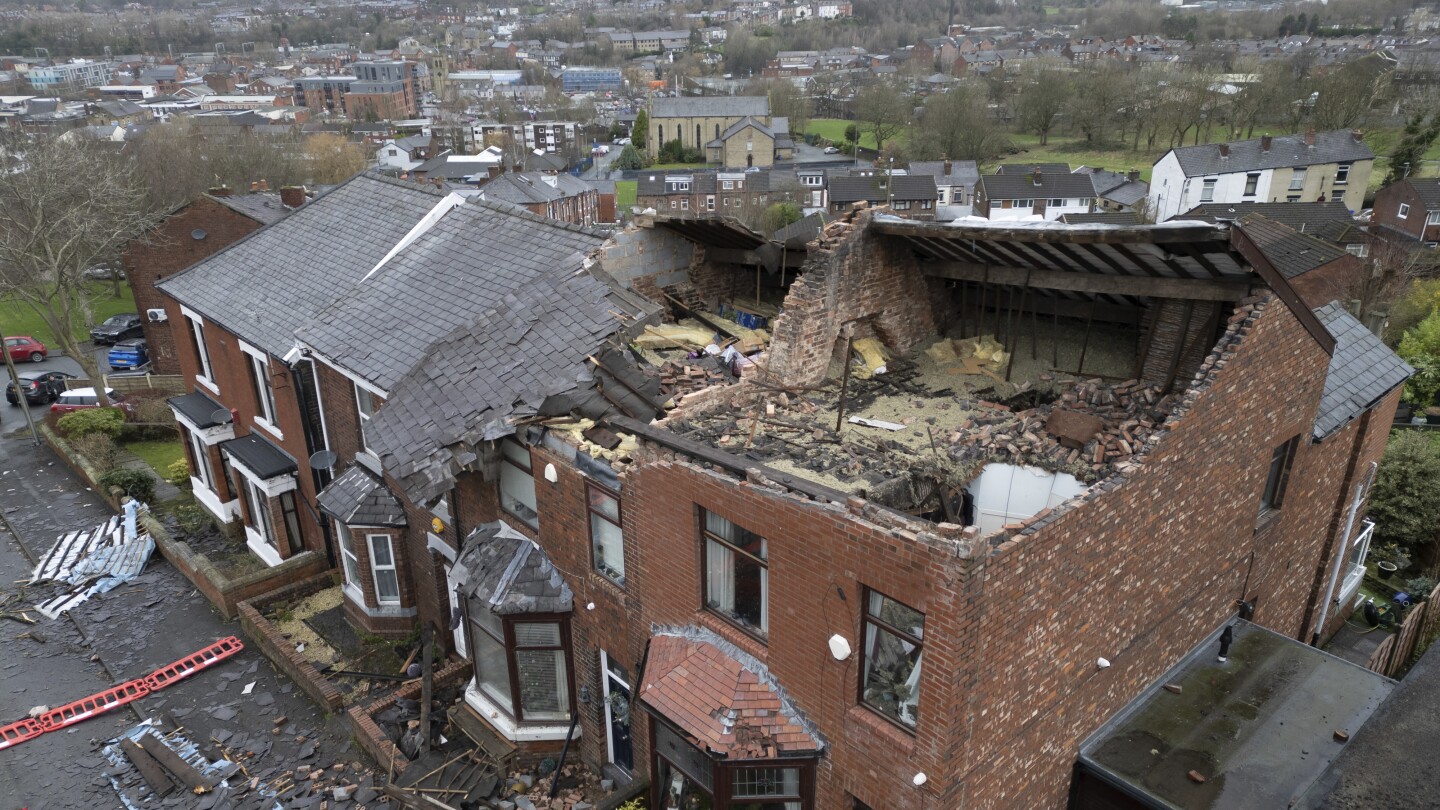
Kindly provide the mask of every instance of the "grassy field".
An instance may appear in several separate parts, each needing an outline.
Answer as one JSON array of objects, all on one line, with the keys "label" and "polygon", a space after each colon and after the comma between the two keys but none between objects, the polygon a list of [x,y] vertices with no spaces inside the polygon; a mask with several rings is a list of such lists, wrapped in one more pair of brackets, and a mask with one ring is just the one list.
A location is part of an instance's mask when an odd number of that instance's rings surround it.
[{"label": "grassy field", "polygon": [[856,123],[861,130],[860,146],[864,148],[875,149],[875,141],[872,133],[866,131],[863,124],[842,119],[835,119],[819,118],[808,121],[805,132],[809,134],[814,134],[838,144],[842,144],[845,140],[845,129],[852,123]]},{"label": "grassy field", "polygon": [[1041,147],[1039,136],[1030,134],[1016,134],[1010,136],[1011,143],[1020,150],[1017,154],[1003,156],[997,163],[1057,162],[1070,164],[1071,169],[1085,166],[1123,172],[1133,168],[1139,170],[1142,178],[1148,182],[1152,163],[1167,151],[1168,147],[1152,151],[1141,150],[1137,151],[1124,147],[1112,150],[1096,149],[1082,139],[1069,138],[1052,134],[1047,144]]},{"label": "grassy field", "polygon": [[628,210],[629,207],[636,204],[637,196],[638,181],[632,180],[618,180],[616,183],[616,201],[617,207],[621,210]]},{"label": "grassy field", "polygon": [[[29,305],[13,298],[0,299],[0,330],[6,335],[30,335],[49,345],[57,343],[52,331]],[[127,283],[120,284],[121,298],[112,297],[112,286],[110,282],[93,282],[88,285],[96,322],[100,322],[112,315],[136,311],[133,294]],[[77,339],[87,339],[90,325],[81,324],[76,326],[75,335]]]},{"label": "grassy field", "polygon": [[162,479],[167,473],[169,466],[179,459],[184,458],[184,452],[182,444],[177,440],[144,440],[125,443],[124,447],[147,463]]}]

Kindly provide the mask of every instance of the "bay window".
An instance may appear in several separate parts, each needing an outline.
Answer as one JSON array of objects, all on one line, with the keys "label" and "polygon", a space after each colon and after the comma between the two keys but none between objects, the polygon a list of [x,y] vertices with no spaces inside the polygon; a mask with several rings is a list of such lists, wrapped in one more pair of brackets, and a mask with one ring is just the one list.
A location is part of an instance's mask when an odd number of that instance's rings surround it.
[{"label": "bay window", "polygon": [[917,722],[918,698],[924,631],[924,614],[879,592],[866,590],[861,672],[861,703],[908,729],[913,729]]},{"label": "bay window", "polygon": [[247,478],[244,483],[247,504],[250,520],[250,526],[266,544],[278,548],[273,521],[269,508],[268,497],[258,484]]},{"label": "bay window", "polygon": [[535,486],[529,449],[513,439],[503,439],[501,445],[500,480],[499,484],[501,508],[533,529],[538,529],[538,517]]},{"label": "bay window", "polygon": [[813,807],[814,760],[717,761],[663,723],[651,722],[654,762],[651,806],[669,810],[809,810]]},{"label": "bay window", "polygon": [[357,593],[360,591],[359,566],[358,559],[355,549],[353,536],[349,529],[341,522],[335,521],[334,525],[339,539],[344,573],[344,585]]},{"label": "bay window", "polygon": [[497,615],[476,599],[469,601],[470,636],[468,642],[473,652],[476,689],[512,720],[521,723],[551,724],[569,720],[572,700],[569,672],[570,660],[568,619],[562,616]]},{"label": "bay window", "polygon": [[750,633],[763,638],[768,632],[768,565],[767,542],[765,538],[718,515],[706,511],[701,514],[703,519],[705,606]]},{"label": "bay window", "polygon": [[400,603],[400,592],[390,535],[386,534],[369,534],[367,538],[377,603],[381,605],[394,605]]}]

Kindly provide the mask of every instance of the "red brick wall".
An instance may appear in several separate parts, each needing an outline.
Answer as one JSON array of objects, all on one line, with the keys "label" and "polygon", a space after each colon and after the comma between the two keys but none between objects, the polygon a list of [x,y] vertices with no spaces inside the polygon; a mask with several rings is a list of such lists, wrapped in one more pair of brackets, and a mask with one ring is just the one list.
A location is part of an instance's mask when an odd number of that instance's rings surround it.
[{"label": "red brick wall", "polygon": [[1364,264],[1358,257],[1347,255],[1289,280],[1292,286],[1309,307],[1320,307],[1337,300],[1344,304],[1356,297],[1363,282]]},{"label": "red brick wall", "polygon": [[850,232],[856,235],[826,251],[812,252],[802,275],[792,284],[784,302],[784,313],[777,319],[768,358],[768,371],[791,385],[811,385],[824,378],[830,360],[836,352],[844,323],[858,321],[857,337],[875,334],[894,352],[903,353],[935,332],[935,319],[929,303],[927,281],[920,272],[914,251],[896,241],[869,232],[865,224],[871,214],[862,214]]},{"label": "red brick wall", "polygon": [[[980,576],[962,584],[973,610],[957,643],[966,655],[955,671],[956,692],[966,696],[955,715],[963,732],[947,756],[945,807],[1062,807],[1079,742],[1235,611],[1235,601],[1244,597],[1257,603],[1255,621],[1292,637],[1303,635],[1302,621],[1343,467],[1335,467],[1326,447],[1307,442],[1328,359],[1286,308],[1271,302],[1191,407],[1128,480],[1098,494],[1039,529],[1001,545]],[[1299,433],[1302,437],[1279,520],[1257,535],[1258,502],[1273,448]],[[1102,671],[1095,663],[1102,656],[1113,665]]]},{"label": "red brick wall", "polygon": [[[261,227],[259,223],[207,197],[203,196],[173,213],[139,240],[133,241],[122,255],[121,262],[134,293],[138,313],[144,318],[147,309],[164,308],[164,297],[154,286],[158,281],[210,256]],[[175,323],[173,319],[159,324],[145,321],[144,328],[155,372],[161,374],[181,373],[172,331],[185,325]],[[206,238],[197,240],[191,234],[198,229],[206,231]]]},{"label": "red brick wall", "polygon": [[[1408,183],[1397,182],[1378,191],[1375,197],[1372,218],[1376,233],[1383,238],[1404,240],[1405,236],[1418,240],[1422,237],[1426,215],[1425,206],[1413,189]],[[1406,218],[1400,219],[1398,215],[1399,207],[1402,203],[1410,206]]]}]

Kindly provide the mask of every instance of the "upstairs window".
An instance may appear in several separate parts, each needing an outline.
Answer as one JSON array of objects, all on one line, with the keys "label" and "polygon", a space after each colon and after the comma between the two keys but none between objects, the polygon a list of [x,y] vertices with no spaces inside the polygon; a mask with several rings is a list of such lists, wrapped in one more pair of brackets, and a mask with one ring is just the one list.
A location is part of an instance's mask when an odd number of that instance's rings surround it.
[{"label": "upstairs window", "polygon": [[1283,506],[1290,472],[1298,442],[1298,435],[1272,450],[1265,485],[1261,496],[1260,511],[1262,516],[1278,510]]},{"label": "upstairs window", "polygon": [[501,441],[500,490],[500,506],[507,512],[533,529],[538,529],[538,517],[535,486],[529,449],[513,439],[506,439]]},{"label": "upstairs window", "polygon": [[705,606],[750,633],[763,638],[768,632],[768,546],[765,538],[722,517],[706,511],[703,515]]},{"label": "upstairs window", "polygon": [[1435,211],[1427,214],[1426,221],[1426,225],[1440,225],[1440,211]]},{"label": "upstairs window", "polygon": [[924,630],[924,614],[876,591],[867,590],[861,670],[861,701],[867,706],[908,729],[914,729],[917,722],[918,698]]},{"label": "upstairs window", "polygon": [[1200,199],[1201,203],[1212,202],[1214,198],[1217,179],[1207,179],[1203,181]]},{"label": "upstairs window", "polygon": [[204,332],[204,323],[198,318],[186,315],[190,327],[189,332],[191,343],[200,364],[200,376],[213,385],[213,374]]},{"label": "upstairs window", "polygon": [[1289,188],[1292,191],[1298,191],[1303,189],[1306,176],[1306,169],[1302,167],[1293,168]]},{"label": "upstairs window", "polygon": [[252,388],[257,400],[258,417],[270,426],[276,426],[276,410],[273,389],[269,374],[268,359],[256,350],[252,350],[242,344],[242,348],[248,356],[248,371]]},{"label": "upstairs window", "polygon": [[361,447],[366,452],[372,452],[368,445],[368,429],[376,409],[375,396],[369,391],[357,385],[354,387]]},{"label": "upstairs window", "polygon": [[1398,208],[1397,215],[1398,219],[1407,219],[1410,210],[1410,206],[1405,203],[1401,203]]},{"label": "upstairs window", "polygon": [[1351,169],[1351,164],[1345,163],[1338,165],[1334,181],[1334,185],[1343,185],[1348,183],[1348,176]]},{"label": "upstairs window", "polygon": [[625,585],[625,568],[623,539],[619,498],[614,493],[593,484],[587,483],[586,489],[592,551],[595,569],[610,580],[621,586]]},{"label": "upstairs window", "polygon": [[1256,196],[1258,189],[1258,185],[1261,175],[1258,173],[1247,173],[1243,195],[1247,197]]}]

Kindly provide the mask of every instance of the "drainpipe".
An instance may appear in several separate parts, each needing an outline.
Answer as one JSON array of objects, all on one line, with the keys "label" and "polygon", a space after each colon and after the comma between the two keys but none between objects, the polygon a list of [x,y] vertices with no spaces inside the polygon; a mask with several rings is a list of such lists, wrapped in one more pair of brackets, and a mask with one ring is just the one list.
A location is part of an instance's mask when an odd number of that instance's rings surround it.
[{"label": "drainpipe", "polygon": [[1336,551],[1319,617],[1310,642],[1312,646],[1317,646],[1325,625],[1338,581],[1340,571],[1348,557],[1346,553],[1349,548],[1359,508],[1374,479],[1378,464],[1372,460],[1362,482],[1357,486],[1349,508],[1341,542]]},{"label": "drainpipe", "polygon": [[[306,447],[312,457],[317,450],[316,440],[308,416],[309,406],[308,397],[298,369],[299,362],[308,362],[311,367],[311,374],[318,387],[318,376],[314,374],[314,361],[307,352],[302,356],[302,360],[288,366],[300,411],[302,429],[306,443]],[[301,498],[321,530],[327,561],[330,568],[335,568],[338,563],[335,552],[330,523],[316,509],[308,500]],[[311,465],[310,471],[317,494],[321,491],[324,485],[320,471]]]}]

